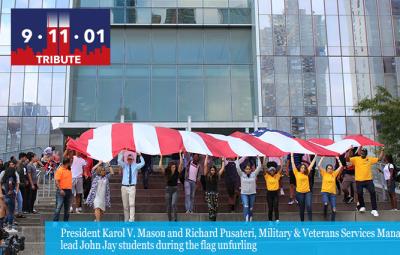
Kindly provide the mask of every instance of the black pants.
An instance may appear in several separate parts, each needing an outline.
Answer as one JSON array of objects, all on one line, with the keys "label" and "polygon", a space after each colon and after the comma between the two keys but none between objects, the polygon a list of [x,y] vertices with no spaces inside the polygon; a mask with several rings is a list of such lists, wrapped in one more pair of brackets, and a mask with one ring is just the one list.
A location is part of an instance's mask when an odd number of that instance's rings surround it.
[{"label": "black pants", "polygon": [[28,212],[31,213],[33,212],[34,206],[36,200],[37,194],[37,188],[38,188],[37,184],[34,184],[35,188],[36,189],[32,189],[32,188],[33,187],[29,186],[28,205]]},{"label": "black pants", "polygon": [[315,172],[316,172],[314,168],[310,171],[309,176],[309,182],[311,193],[313,190],[314,183],[315,177]]},{"label": "black pants", "polygon": [[275,214],[275,220],[279,220],[279,197],[278,190],[276,191],[267,191],[267,195],[268,213],[268,220],[271,221],[272,221],[273,211]]},{"label": "black pants", "polygon": [[363,189],[366,188],[370,194],[372,207],[372,210],[377,210],[377,205],[375,188],[374,184],[372,180],[367,180],[369,181],[356,181],[356,185],[358,197],[358,200],[360,204],[360,208],[363,207],[365,207],[365,203],[363,195]]},{"label": "black pants", "polygon": [[92,179],[91,177],[88,177],[83,179],[83,195],[84,199],[86,199],[90,191],[91,187]]},{"label": "black pants", "polygon": [[25,184],[23,184],[19,186],[23,200],[22,210],[23,212],[27,212],[28,210],[28,201],[29,187],[25,186]]},{"label": "black pants", "polygon": [[205,175],[201,175],[200,177],[200,181],[202,186],[203,191],[206,191],[206,179]]}]

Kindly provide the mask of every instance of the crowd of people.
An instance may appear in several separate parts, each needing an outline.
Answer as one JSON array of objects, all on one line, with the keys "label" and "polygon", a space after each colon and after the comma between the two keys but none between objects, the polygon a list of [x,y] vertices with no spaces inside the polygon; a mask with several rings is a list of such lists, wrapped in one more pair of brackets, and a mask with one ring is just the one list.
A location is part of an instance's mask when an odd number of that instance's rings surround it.
[{"label": "crowd of people", "polygon": [[0,193],[0,227],[5,229],[10,232],[16,232],[17,219],[26,218],[26,215],[39,213],[34,209],[39,187],[38,184],[38,178],[41,168],[50,179],[58,165],[60,157],[54,149],[49,147],[44,150],[43,154],[39,157],[33,152],[20,152],[17,159],[13,156],[7,161],[0,160],[0,182],[1,186]]},{"label": "crowd of people", "polygon": [[[373,165],[379,162],[385,163],[382,169],[378,169],[384,176],[392,210],[397,210],[396,183],[397,169],[393,161],[393,157],[382,150],[378,158],[368,156],[368,151],[364,148],[350,148],[345,154],[330,160],[331,164],[323,165],[324,156],[316,166],[317,157],[313,155],[291,154],[284,158],[252,157],[230,158],[219,158],[181,152],[171,156],[168,160],[161,156],[158,167],[165,179],[165,204],[169,221],[177,221],[177,203],[181,183],[184,190],[185,211],[189,214],[194,212],[196,190],[202,189],[209,214],[209,220],[213,221],[217,219],[220,192],[219,183],[224,182],[230,211],[236,211],[239,199],[241,200],[244,221],[252,221],[257,191],[257,180],[261,174],[265,183],[269,221],[279,221],[279,201],[284,192],[282,177],[286,175],[289,179],[289,205],[298,205],[300,221],[304,221],[306,211],[309,222],[313,217],[313,198],[319,192],[321,196],[321,208],[327,220],[330,206],[330,220],[335,221],[337,194],[343,193],[343,202],[350,204],[355,203],[358,212],[365,212],[366,208],[363,194],[365,189],[369,192],[371,201],[371,215],[379,216],[377,205],[375,186],[373,180]],[[53,220],[58,221],[64,206],[64,221],[68,221],[70,213],[82,213],[82,204],[93,209],[95,221],[100,221],[102,216],[111,205],[110,176],[115,174],[110,162],[95,161],[77,152],[70,150],[65,151],[62,158],[50,148],[47,148],[39,159],[34,152],[20,153],[18,159],[12,158],[4,163],[0,159],[0,181],[2,188],[0,192],[0,224],[10,231],[15,230],[16,218],[24,218],[26,214],[38,213],[34,208],[38,188],[38,174],[41,168],[49,179],[54,177],[56,188],[56,207]],[[153,166],[151,156],[125,150],[119,153],[117,161],[122,174],[121,191],[124,219],[131,222],[135,220],[135,209],[136,187],[140,169],[143,176],[143,186],[146,190],[149,185],[149,176]],[[314,189],[314,177],[317,171],[320,175],[322,182],[320,191]]]}]

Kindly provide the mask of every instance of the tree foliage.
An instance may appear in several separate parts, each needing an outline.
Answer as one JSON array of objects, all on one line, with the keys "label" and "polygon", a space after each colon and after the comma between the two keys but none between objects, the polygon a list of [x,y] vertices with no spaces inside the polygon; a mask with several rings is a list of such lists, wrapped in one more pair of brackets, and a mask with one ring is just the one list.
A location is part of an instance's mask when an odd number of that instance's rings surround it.
[{"label": "tree foliage", "polygon": [[381,143],[385,144],[385,149],[389,152],[396,155],[400,152],[400,99],[391,95],[388,90],[383,87],[377,87],[377,92],[374,98],[370,99],[364,99],[359,102],[355,109],[355,111],[359,113],[364,112],[369,112],[372,114],[372,118],[377,121],[377,127],[379,139]]}]

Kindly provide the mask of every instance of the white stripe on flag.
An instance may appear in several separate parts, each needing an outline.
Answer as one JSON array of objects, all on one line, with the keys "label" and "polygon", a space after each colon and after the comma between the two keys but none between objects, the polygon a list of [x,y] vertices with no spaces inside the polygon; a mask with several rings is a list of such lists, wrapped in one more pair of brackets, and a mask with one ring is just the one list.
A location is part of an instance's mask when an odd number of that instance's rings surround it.
[{"label": "white stripe on flag", "polygon": [[156,132],[156,128],[153,126],[148,125],[144,124],[133,124],[133,134],[136,151],[142,153],[152,155],[156,155],[160,154],[160,150],[157,133]]},{"label": "white stripe on flag", "polygon": [[93,130],[93,138],[88,141],[87,151],[91,157],[98,160],[102,160],[106,162],[111,160],[113,158],[112,155],[112,124],[108,125],[102,126]]},{"label": "white stripe on flag", "polygon": [[346,152],[347,150],[351,148],[351,146],[355,147],[359,147],[361,145],[356,140],[350,139],[345,139],[340,141],[339,141],[327,146],[325,146],[326,149],[342,154]]},{"label": "white stripe on flag", "polygon": [[252,146],[239,138],[226,136],[218,134],[207,134],[209,135],[214,137],[214,138],[228,142],[228,143],[231,148],[237,155],[242,156],[253,156],[264,155]]},{"label": "white stripe on flag", "polygon": [[207,155],[212,155],[212,154],[203,140],[198,134],[192,132],[186,131],[179,131],[182,137],[183,144],[187,152],[200,154]]},{"label": "white stripe on flag", "polygon": [[271,144],[277,147],[281,150],[285,152],[301,153],[306,154],[315,154],[315,153],[309,150],[308,150],[302,146],[296,141],[291,138],[276,132],[266,132],[260,137],[259,138],[263,141]]}]

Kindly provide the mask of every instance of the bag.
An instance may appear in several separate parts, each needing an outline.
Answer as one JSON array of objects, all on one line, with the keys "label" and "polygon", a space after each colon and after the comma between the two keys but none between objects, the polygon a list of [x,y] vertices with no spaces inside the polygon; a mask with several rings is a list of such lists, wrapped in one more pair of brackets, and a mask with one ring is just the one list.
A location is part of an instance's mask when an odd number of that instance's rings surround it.
[{"label": "bag", "polygon": [[16,177],[15,175],[13,176],[9,176],[7,180],[5,182],[5,194],[11,196],[9,195],[14,196],[14,192],[16,185]]}]

